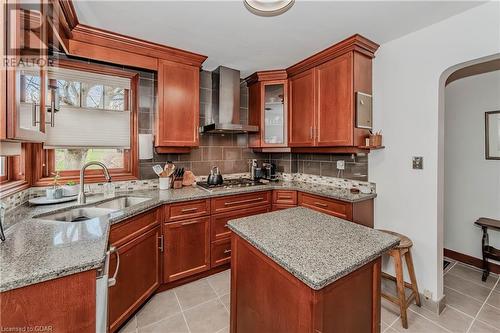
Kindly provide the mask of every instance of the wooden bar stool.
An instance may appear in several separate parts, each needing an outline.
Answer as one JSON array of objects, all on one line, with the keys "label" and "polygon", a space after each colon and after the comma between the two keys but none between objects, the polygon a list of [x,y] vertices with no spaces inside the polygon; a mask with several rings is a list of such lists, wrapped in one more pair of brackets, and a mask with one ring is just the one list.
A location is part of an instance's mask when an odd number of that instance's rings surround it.
[{"label": "wooden bar stool", "polygon": [[[413,263],[411,252],[412,242],[408,237],[391,231],[383,230],[379,230],[397,237],[400,239],[400,244],[395,248],[389,251],[388,254],[394,261],[395,267],[396,277],[390,275],[386,273],[382,272],[382,277],[396,282],[397,286],[397,297],[386,293],[381,293],[382,297],[399,306],[402,323],[402,326],[406,329],[408,328],[407,309],[414,299],[416,303],[420,308],[421,304]],[[403,255],[406,262],[407,267],[411,282],[411,284],[404,281],[403,261],[402,263]],[[405,293],[405,288],[413,290],[407,299]]]}]

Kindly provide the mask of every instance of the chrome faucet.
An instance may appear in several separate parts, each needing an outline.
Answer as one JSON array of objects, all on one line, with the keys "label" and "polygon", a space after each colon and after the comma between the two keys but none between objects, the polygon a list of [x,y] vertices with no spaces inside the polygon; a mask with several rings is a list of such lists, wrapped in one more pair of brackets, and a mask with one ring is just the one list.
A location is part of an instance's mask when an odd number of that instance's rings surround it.
[{"label": "chrome faucet", "polygon": [[96,161],[91,161],[83,165],[80,171],[80,190],[78,196],[78,204],[85,204],[86,202],[86,197],[84,187],[84,175],[86,168],[92,165],[96,165],[102,167],[103,171],[105,177],[108,182],[111,182],[111,177],[107,168],[103,163]]}]

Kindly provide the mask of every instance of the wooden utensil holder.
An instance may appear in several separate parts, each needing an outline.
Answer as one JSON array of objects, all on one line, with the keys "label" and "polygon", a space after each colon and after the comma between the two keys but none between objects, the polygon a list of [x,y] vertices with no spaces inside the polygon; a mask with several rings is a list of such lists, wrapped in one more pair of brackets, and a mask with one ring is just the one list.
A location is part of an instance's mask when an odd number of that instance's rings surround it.
[{"label": "wooden utensil holder", "polygon": [[378,147],[382,146],[382,135],[380,134],[373,134],[369,136],[369,140],[371,148],[372,147]]}]

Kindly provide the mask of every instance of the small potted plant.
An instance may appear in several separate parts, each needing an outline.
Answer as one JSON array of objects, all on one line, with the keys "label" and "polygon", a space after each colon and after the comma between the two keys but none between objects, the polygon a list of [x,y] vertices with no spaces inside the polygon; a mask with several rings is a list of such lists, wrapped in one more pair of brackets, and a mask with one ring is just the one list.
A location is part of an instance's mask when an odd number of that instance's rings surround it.
[{"label": "small potted plant", "polygon": [[47,199],[60,199],[63,195],[63,191],[59,184],[59,181],[60,177],[59,172],[53,173],[54,177],[53,178],[53,183],[52,187],[46,189],[46,195]]},{"label": "small potted plant", "polygon": [[70,196],[74,196],[78,194],[79,189],[79,185],[74,181],[69,181],[64,185],[62,186],[63,194],[63,196],[67,197]]}]

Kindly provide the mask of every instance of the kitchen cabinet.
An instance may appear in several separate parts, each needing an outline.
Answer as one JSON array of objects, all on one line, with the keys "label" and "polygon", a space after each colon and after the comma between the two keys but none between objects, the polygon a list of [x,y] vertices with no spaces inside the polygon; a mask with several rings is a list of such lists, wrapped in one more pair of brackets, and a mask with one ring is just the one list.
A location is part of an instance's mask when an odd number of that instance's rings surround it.
[{"label": "kitchen cabinet", "polygon": [[255,73],[246,80],[249,90],[249,124],[254,125],[259,127],[259,132],[255,133],[249,134],[249,147],[254,148],[288,147],[288,141],[287,137],[288,133],[287,127],[288,117],[287,107],[288,103],[288,88],[286,71],[282,70],[273,71],[259,72]]},{"label": "kitchen cabinet", "polygon": [[165,60],[159,60],[158,67],[158,104],[156,122],[155,145],[158,152],[179,152],[199,145],[199,67],[179,63]]},{"label": "kitchen cabinet", "polygon": [[357,91],[371,96],[372,90],[372,59],[377,48],[377,44],[359,35],[355,35],[288,68],[287,72],[289,76],[289,147],[315,147],[310,151],[329,152],[324,148],[347,147],[359,147],[365,145],[364,139],[369,133],[369,129],[356,127],[356,107],[355,100]]},{"label": "kitchen cabinet", "polygon": [[171,222],[165,223],[163,227],[165,244],[165,251],[163,259],[164,263],[163,282],[170,282],[198,273],[208,270],[210,267],[210,234],[209,230],[210,224],[210,217],[200,217],[198,218],[190,219],[177,222]]},{"label": "kitchen cabinet", "polygon": [[316,69],[311,69],[289,79],[289,96],[290,100],[289,109],[289,147],[307,147],[315,145],[314,138],[314,134],[316,110]]},{"label": "kitchen cabinet", "polygon": [[211,210],[212,214],[238,210],[256,207],[268,206],[271,202],[271,191],[262,191],[264,192],[259,192],[221,197],[211,199]]},{"label": "kitchen cabinet", "polygon": [[149,296],[153,294],[160,284],[161,253],[163,244],[158,210],[155,210],[141,214],[128,220],[112,226],[110,233],[110,244],[115,247],[117,253],[110,256],[109,276],[116,274],[116,284],[109,287],[108,316],[109,330],[114,332],[125,322],[136,309],[144,303]]},{"label": "kitchen cabinet", "polygon": [[1,102],[7,106],[2,109],[4,121],[1,125],[7,127],[2,129],[2,138],[30,142],[43,142],[45,138],[45,124],[47,84],[48,48],[48,23],[47,19],[50,7],[48,3],[42,1],[36,2],[18,2],[12,1],[4,9],[7,22],[4,26],[6,39],[2,38],[5,43],[2,47],[7,55],[8,64],[9,68],[2,79],[2,84],[5,84],[6,94],[6,100]]}]

